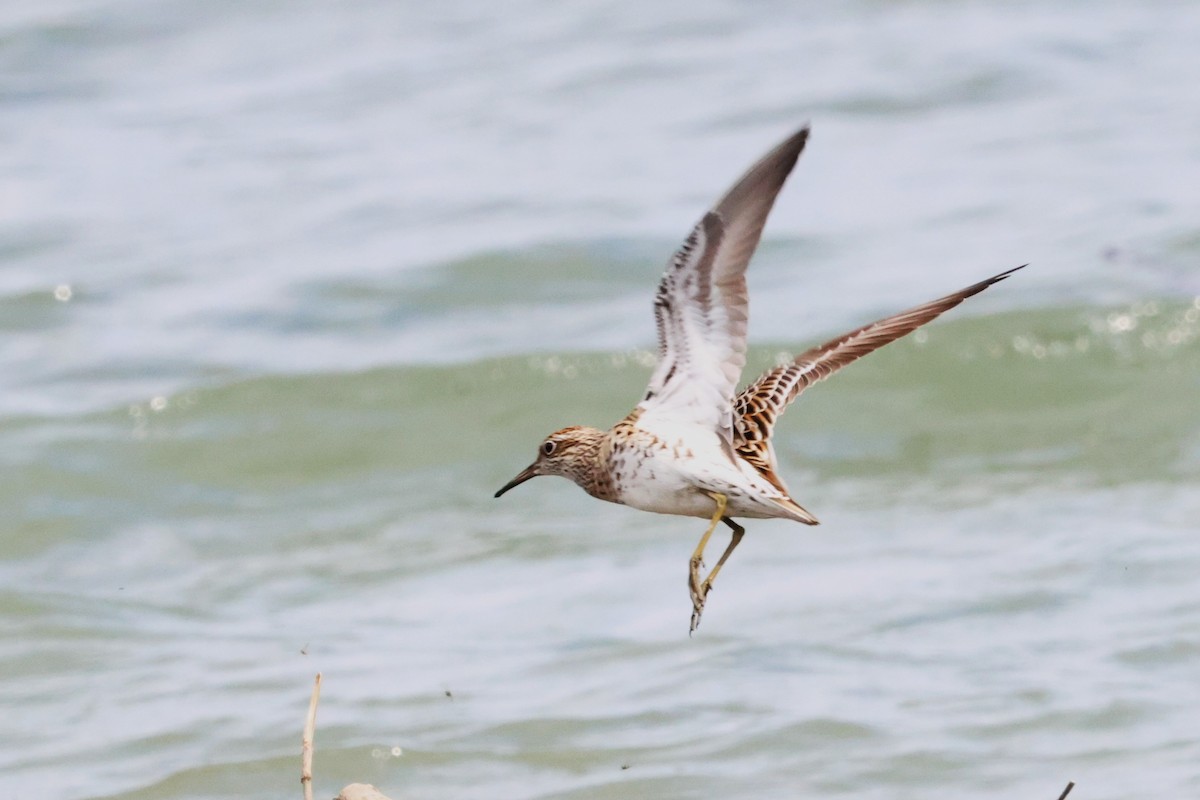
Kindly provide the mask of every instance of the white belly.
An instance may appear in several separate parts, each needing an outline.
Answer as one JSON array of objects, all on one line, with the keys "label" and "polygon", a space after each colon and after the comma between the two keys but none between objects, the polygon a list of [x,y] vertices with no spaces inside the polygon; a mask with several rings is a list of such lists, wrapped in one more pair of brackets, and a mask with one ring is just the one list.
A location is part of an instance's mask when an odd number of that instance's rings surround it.
[{"label": "white belly", "polygon": [[644,511],[709,519],[717,510],[711,492],[727,496],[726,516],[765,518],[784,515],[766,498],[779,493],[750,469],[731,461],[714,432],[681,425],[679,430],[655,431],[631,447],[615,450],[611,456],[619,502]]}]

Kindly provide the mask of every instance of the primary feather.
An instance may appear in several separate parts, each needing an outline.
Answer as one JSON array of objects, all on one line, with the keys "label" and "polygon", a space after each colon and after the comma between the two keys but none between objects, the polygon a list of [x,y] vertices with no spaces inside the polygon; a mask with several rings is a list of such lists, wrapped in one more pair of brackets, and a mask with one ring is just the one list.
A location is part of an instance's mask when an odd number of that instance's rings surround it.
[{"label": "primary feather", "polygon": [[771,442],[774,425],[788,406],[804,389],[828,377],[841,368],[885,345],[899,339],[1022,268],[1022,265],[940,298],[863,326],[810,349],[795,357],[791,363],[769,370],[737,396],[734,411],[734,447],[737,453],[777,486],[786,491],[784,484],[775,472],[776,464]]},{"label": "primary feather", "polygon": [[745,361],[748,307],[745,271],[779,191],[807,142],[808,127],[786,139],[754,165],[697,224],[680,249],[673,256],[656,292],[654,307],[659,344],[659,360],[639,407],[641,424],[652,426],[659,420],[694,423],[717,431],[731,448],[733,440],[733,400]]}]

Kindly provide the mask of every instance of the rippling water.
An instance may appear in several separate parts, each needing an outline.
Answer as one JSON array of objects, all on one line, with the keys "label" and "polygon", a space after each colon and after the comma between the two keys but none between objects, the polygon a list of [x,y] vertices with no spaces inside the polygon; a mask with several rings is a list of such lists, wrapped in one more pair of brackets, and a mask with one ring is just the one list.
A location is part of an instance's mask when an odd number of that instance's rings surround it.
[{"label": "rippling water", "polygon": [[[1187,797],[1200,793],[1200,536],[1200,123],[1195,98],[1200,14],[1188,4],[936,2],[605,4],[212,3],[62,0],[0,11],[0,795],[76,798],[295,797],[299,732],[313,672],[326,674],[315,758],[318,796],[353,780],[374,782],[394,797],[989,797],[1051,799],[1073,778],[1080,798]],[[701,211],[764,149],[805,120],[814,136],[774,214],[751,272],[753,368],[845,329],[1027,261],[1031,268],[805,395],[780,426],[778,452],[796,495],[824,525],[753,522],[691,641],[684,577],[698,525],[598,503],[562,481],[536,481],[495,502],[490,494],[529,460],[542,434],[568,423],[608,424],[625,414],[649,376],[650,296],[662,263]]]}]

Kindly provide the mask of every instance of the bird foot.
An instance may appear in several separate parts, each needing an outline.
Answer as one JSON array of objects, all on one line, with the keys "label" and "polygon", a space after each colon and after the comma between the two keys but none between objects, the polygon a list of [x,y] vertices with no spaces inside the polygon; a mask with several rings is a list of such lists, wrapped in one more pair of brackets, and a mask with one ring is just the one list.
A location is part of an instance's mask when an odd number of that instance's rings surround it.
[{"label": "bird foot", "polygon": [[692,586],[691,596],[693,607],[689,631],[689,636],[693,636],[698,627],[705,605],[708,592],[712,589],[712,583],[706,578],[699,586]]}]

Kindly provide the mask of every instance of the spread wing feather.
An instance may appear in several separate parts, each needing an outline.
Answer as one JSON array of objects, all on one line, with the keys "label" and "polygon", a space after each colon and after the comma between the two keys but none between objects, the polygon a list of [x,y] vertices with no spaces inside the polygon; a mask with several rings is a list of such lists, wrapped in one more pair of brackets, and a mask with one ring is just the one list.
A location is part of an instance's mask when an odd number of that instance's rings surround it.
[{"label": "spread wing feather", "polygon": [[734,447],[739,455],[780,488],[786,490],[775,472],[776,463],[771,443],[772,430],[779,417],[793,400],[807,387],[828,377],[841,368],[881,347],[906,335],[972,296],[1003,280],[1021,267],[1017,267],[938,299],[861,327],[800,354],[791,363],[771,369],[740,393],[735,402],[734,425]]},{"label": "spread wing feather", "polygon": [[659,360],[640,406],[639,426],[653,427],[655,422],[692,422],[715,430],[732,445],[734,393],[745,362],[748,303],[745,272],[778,192],[795,164],[808,138],[807,127],[788,138],[755,164],[698,223],[680,249],[674,254],[658,287],[654,305],[659,344]]}]

